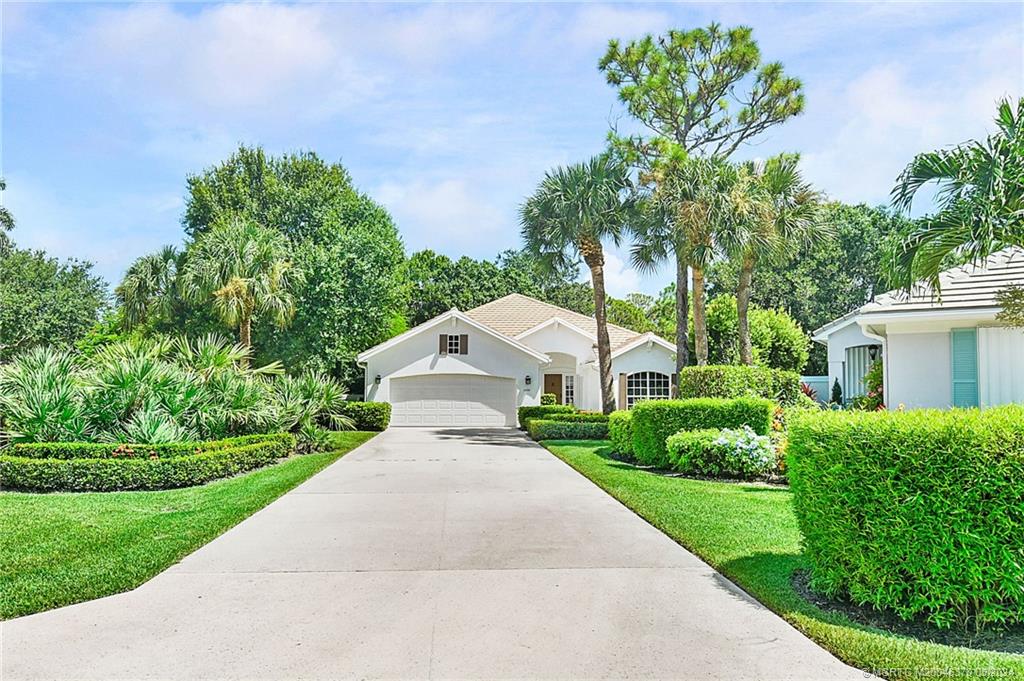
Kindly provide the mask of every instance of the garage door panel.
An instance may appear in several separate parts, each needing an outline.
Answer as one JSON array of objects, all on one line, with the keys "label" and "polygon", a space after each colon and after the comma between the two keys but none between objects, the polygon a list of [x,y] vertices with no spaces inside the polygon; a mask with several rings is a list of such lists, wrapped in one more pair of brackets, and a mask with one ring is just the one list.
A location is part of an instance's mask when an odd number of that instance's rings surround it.
[{"label": "garage door panel", "polygon": [[390,389],[393,412],[392,424],[406,426],[514,426],[516,421],[515,398],[515,385],[512,379],[483,376],[448,375],[427,375],[392,379]]}]

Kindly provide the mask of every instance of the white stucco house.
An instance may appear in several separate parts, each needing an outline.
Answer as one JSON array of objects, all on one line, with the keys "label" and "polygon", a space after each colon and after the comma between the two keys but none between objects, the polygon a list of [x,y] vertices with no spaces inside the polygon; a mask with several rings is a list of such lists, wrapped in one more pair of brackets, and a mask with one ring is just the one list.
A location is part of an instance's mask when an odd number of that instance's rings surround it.
[{"label": "white stucco house", "polygon": [[[516,426],[518,406],[539,404],[541,393],[554,393],[559,403],[570,403],[587,410],[601,410],[596,344],[596,319],[516,293],[464,312],[454,308],[358,355],[357,362],[365,370],[366,400],[392,403],[391,426]],[[619,408],[629,408],[636,400],[669,398],[674,382],[675,346],[655,335],[609,325],[614,389]]]},{"label": "white stucco house", "polygon": [[880,359],[883,363],[885,401],[890,410],[901,405],[910,408],[984,407],[1024,401],[1024,329],[1006,327],[995,318],[1000,309],[995,294],[1009,286],[1024,285],[1024,249],[1010,248],[995,253],[981,263],[951,269],[940,274],[940,297],[928,285],[919,282],[909,294],[903,291],[891,291],[814,331],[813,340],[828,346],[829,388],[838,379],[845,399],[864,393],[863,378],[872,361]]}]

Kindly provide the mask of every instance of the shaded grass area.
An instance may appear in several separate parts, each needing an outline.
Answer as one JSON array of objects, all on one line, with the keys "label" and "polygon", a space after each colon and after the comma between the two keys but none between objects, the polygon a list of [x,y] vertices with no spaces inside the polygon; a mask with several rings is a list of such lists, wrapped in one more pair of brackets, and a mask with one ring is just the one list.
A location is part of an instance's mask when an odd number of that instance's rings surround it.
[{"label": "shaded grass area", "polygon": [[943,645],[901,636],[854,622],[840,613],[825,611],[803,598],[794,587],[793,574],[809,567],[801,552],[799,532],[788,489],[763,485],[715,482],[663,476],[614,459],[606,441],[549,441],[541,444],[635,512],[700,557],[839,658],[852,665],[892,680],[933,679],[1024,679],[1024,656]]},{"label": "shaded grass area", "polygon": [[257,471],[197,487],[145,492],[74,493],[37,494],[0,492],[0,619],[8,619],[117,593],[137,587],[377,434],[364,432],[334,433],[332,452],[296,456]]}]

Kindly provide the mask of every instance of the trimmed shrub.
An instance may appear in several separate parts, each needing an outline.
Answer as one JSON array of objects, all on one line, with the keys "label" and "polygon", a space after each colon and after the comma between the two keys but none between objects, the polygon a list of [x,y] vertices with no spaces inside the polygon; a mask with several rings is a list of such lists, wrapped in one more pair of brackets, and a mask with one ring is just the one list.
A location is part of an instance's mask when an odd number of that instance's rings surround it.
[{"label": "trimmed shrub", "polygon": [[828,595],[844,595],[856,602],[890,610],[905,619],[923,617],[939,627],[1009,625],[1024,622],[1024,463],[1024,407],[1008,406],[981,411],[971,410],[891,412],[823,412],[794,417],[790,426],[787,462],[796,513],[812,569],[811,587]]},{"label": "trimmed shrub", "polygon": [[631,457],[634,455],[632,441],[633,436],[632,427],[632,413],[627,410],[618,410],[609,415],[609,438],[612,443],[613,449],[620,455]]},{"label": "trimmed shrub", "polygon": [[184,456],[203,452],[273,441],[291,442],[292,435],[284,433],[276,434],[257,434],[204,442],[188,442],[153,444],[84,443],[78,442],[59,442],[25,443],[14,445],[12,456],[28,458],[57,459],[148,458],[154,455],[161,458]]},{"label": "trimmed shrub", "polygon": [[669,437],[666,442],[669,459],[674,469],[683,473],[702,476],[741,479],[754,479],[768,475],[776,465],[776,456],[769,437],[755,434],[748,426],[741,429],[706,429],[691,431],[683,431]]},{"label": "trimmed shrub", "polygon": [[716,398],[733,399],[743,397],[760,397],[774,400],[784,405],[795,405],[802,394],[800,376],[794,372],[774,369],[758,366],[734,365],[687,366],[680,371],[678,390],[680,399],[703,398]]},{"label": "trimmed shrub", "polygon": [[775,405],[770,400],[757,398],[740,398],[734,400],[703,398],[684,400],[653,400],[640,402],[632,409],[633,443],[634,456],[640,464],[662,467],[668,467],[670,463],[665,443],[669,436],[684,430],[695,430],[713,428],[738,428],[748,425],[757,435],[766,435],[770,432]]},{"label": "trimmed shrub", "polygon": [[538,441],[543,440],[602,440],[608,438],[608,421],[569,421],[540,419],[535,417],[527,420],[529,421],[528,432],[531,438]]},{"label": "trimmed shrub", "polygon": [[534,418],[546,418],[554,414],[576,413],[576,408],[572,405],[556,405],[524,406],[519,407],[517,411],[518,418],[521,428],[528,429],[529,419]]},{"label": "trimmed shrub", "polygon": [[0,487],[36,492],[71,491],[157,490],[197,485],[265,466],[286,456],[294,449],[295,439],[292,435],[269,436],[263,441],[240,445],[217,448],[181,456],[161,456],[152,455],[122,458],[35,458],[15,456],[0,458]]},{"label": "trimmed shrub", "polygon": [[609,416],[599,412],[575,412],[555,413],[544,416],[545,420],[572,422],[608,422]]},{"label": "trimmed shrub", "polygon": [[557,396],[553,393],[544,393],[541,395],[540,404],[543,406],[548,406],[557,404]]},{"label": "trimmed shrub", "polygon": [[375,432],[384,431],[389,425],[391,414],[391,404],[384,402],[369,402],[347,401],[341,404],[339,410],[341,414],[350,418],[354,421],[354,429],[360,431],[371,431]]}]

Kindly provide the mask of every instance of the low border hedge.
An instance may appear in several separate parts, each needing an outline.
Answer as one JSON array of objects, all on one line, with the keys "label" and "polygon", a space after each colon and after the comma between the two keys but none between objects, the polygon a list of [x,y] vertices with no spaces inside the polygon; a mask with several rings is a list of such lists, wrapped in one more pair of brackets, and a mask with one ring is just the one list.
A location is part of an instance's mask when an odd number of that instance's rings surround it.
[{"label": "low border hedge", "polygon": [[798,405],[802,393],[800,375],[795,372],[756,366],[734,365],[685,366],[680,372],[678,386],[679,399],[706,398],[734,399],[744,397],[759,397],[774,400],[783,405]]},{"label": "low border hedge", "polygon": [[668,468],[671,464],[666,447],[666,438],[684,430],[738,428],[747,425],[758,435],[767,435],[770,431],[775,406],[772,401],[760,398],[741,398],[732,400],[709,398],[683,400],[651,400],[638,403],[632,408],[633,455],[640,464]]},{"label": "low border hedge", "polygon": [[262,436],[260,441],[213,448],[185,455],[160,456],[156,455],[90,458],[37,458],[18,456],[0,456],[0,488],[35,492],[74,491],[153,490],[192,486],[262,467],[289,455],[295,448],[295,436],[285,434]]},{"label": "low border hedge", "polygon": [[614,451],[623,456],[632,457],[634,453],[632,441],[633,436],[632,427],[632,413],[627,410],[618,410],[609,415],[609,439],[611,440]]},{"label": "low border hedge", "polygon": [[203,442],[184,442],[153,444],[133,444],[66,442],[49,442],[21,443],[14,446],[12,455],[17,457],[51,459],[85,459],[150,457],[154,455],[161,458],[182,456],[220,449],[236,447],[278,439],[286,440],[292,436],[284,433],[276,434],[256,434]]},{"label": "low border hedge", "polygon": [[528,429],[530,419],[535,418],[545,418],[554,414],[576,413],[576,408],[572,405],[559,405],[532,405],[519,407],[517,411],[517,416],[521,429]]},{"label": "low border hedge", "polygon": [[812,569],[811,587],[826,594],[847,596],[855,602],[890,611],[905,619],[923,617],[939,627],[1009,625],[1024,621],[1024,407],[1010,406],[984,410],[926,410],[903,412],[821,412],[793,418],[790,424],[787,463],[796,514]]},{"label": "low border hedge", "polygon": [[392,404],[385,402],[367,402],[353,401],[344,403],[340,411],[354,421],[354,430],[376,432],[384,431],[389,426],[392,408]]},{"label": "low border hedge", "polygon": [[[742,430],[703,429],[681,432],[667,438],[666,445],[669,459],[674,470],[689,475],[746,480],[753,480],[769,476],[776,463],[776,454],[766,436],[755,436],[756,440],[750,440]],[[737,446],[736,437],[744,438],[743,443],[750,446]]]},{"label": "low border hedge", "polygon": [[537,441],[546,440],[602,440],[608,438],[608,421],[568,421],[533,418],[529,420],[528,432],[531,438]]}]

